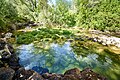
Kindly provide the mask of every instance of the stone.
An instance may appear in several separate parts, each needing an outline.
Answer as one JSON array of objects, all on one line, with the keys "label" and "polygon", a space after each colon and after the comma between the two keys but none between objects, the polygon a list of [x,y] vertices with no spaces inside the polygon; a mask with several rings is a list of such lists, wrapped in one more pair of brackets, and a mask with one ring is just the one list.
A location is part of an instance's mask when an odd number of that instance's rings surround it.
[{"label": "stone", "polygon": [[81,76],[80,78],[80,70],[77,68],[72,68],[74,69],[67,70],[64,74],[63,80],[80,80]]},{"label": "stone", "polygon": [[0,40],[1,41],[0,44],[0,51],[1,55],[0,53],[1,59],[6,60],[4,59],[9,59],[12,53],[13,54],[14,53],[14,49],[13,49],[12,45],[7,43],[3,40],[2,41]]},{"label": "stone", "polygon": [[120,44],[116,44],[116,47],[120,48]]},{"label": "stone", "polygon": [[68,70],[63,74],[66,75],[71,75],[69,74],[75,75],[79,75],[80,74],[80,70],[78,68],[74,68],[69,70]]},{"label": "stone", "polygon": [[0,50],[3,50],[6,44],[6,42],[5,41],[0,39]]},{"label": "stone", "polygon": [[32,76],[35,71],[31,70],[26,70],[22,67],[20,68],[16,71],[14,79],[17,80],[23,80],[27,79],[31,76]]},{"label": "stone", "polygon": [[45,80],[43,77],[36,72],[34,73],[32,73],[34,74],[30,76],[27,80]]},{"label": "stone", "polygon": [[106,43],[103,42],[102,45],[106,46]]},{"label": "stone", "polygon": [[49,80],[62,80],[62,77],[60,75],[56,74],[52,75],[52,76],[47,79]]},{"label": "stone", "polygon": [[12,69],[17,70],[21,67],[19,63],[19,58],[15,55],[17,54],[12,54],[10,58],[9,59],[8,63],[9,65]]},{"label": "stone", "polygon": [[0,67],[0,80],[14,80],[11,78],[13,78],[15,71],[13,69],[9,68],[2,67],[1,69]]},{"label": "stone", "polygon": [[42,77],[45,79],[47,79],[51,77],[52,75],[53,74],[45,73],[41,75],[43,76]]},{"label": "stone", "polygon": [[0,68],[4,66],[3,62],[0,60]]},{"label": "stone", "polygon": [[3,51],[1,57],[2,60],[6,60],[10,58],[11,54],[10,56],[9,53],[7,51]]},{"label": "stone", "polygon": [[0,38],[4,38],[5,37],[5,33],[0,33]]},{"label": "stone", "polygon": [[53,74],[48,73],[45,73],[41,76],[45,79],[48,79],[53,80],[51,79],[55,80],[53,79],[61,80],[63,76],[64,78],[64,75],[62,74],[58,74],[52,73]]},{"label": "stone", "polygon": [[101,76],[98,74],[94,72],[89,68],[87,68],[82,71],[81,72],[81,80],[107,80],[105,77]]},{"label": "stone", "polygon": [[9,51],[11,51],[9,52],[13,54],[14,53],[14,49],[12,45],[11,44],[7,44],[8,48]]},{"label": "stone", "polygon": [[92,40],[95,42],[97,42],[97,39],[95,38]]},{"label": "stone", "polygon": [[[14,47],[13,49],[12,45],[1,39],[0,40],[0,49],[3,49],[1,50],[0,51],[0,66],[4,67],[8,66],[15,70],[15,71],[20,68],[20,65],[18,60],[19,60],[14,51]],[[2,64],[1,65],[1,63],[2,63]]]},{"label": "stone", "polygon": [[40,74],[32,70],[26,70],[22,67],[18,69],[15,74],[14,80],[45,80]]},{"label": "stone", "polygon": [[75,77],[76,76],[69,74],[71,75],[66,75],[61,79],[64,80],[81,80],[79,78]]},{"label": "stone", "polygon": [[5,38],[11,38],[12,34],[13,33],[8,32],[10,33],[6,33],[5,36]]}]

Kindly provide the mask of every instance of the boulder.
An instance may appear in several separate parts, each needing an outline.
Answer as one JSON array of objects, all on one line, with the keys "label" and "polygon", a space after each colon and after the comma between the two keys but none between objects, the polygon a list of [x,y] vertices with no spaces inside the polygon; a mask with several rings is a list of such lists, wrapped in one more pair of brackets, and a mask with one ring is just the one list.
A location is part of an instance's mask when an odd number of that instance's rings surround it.
[{"label": "boulder", "polygon": [[26,70],[22,67],[18,69],[15,74],[14,79],[17,80],[44,80],[44,78],[40,75],[38,75],[40,74],[32,70]]},{"label": "boulder", "polygon": [[3,50],[6,44],[6,42],[4,40],[0,39],[0,50]]},{"label": "boulder", "polygon": [[80,70],[78,68],[74,68],[69,70],[68,70],[63,74],[66,75],[72,75],[70,74],[75,75],[79,75],[80,74]]},{"label": "boulder", "polygon": [[26,80],[45,80],[43,77],[36,72],[34,72],[33,75],[32,75]]},{"label": "boulder", "polygon": [[52,76],[47,79],[50,80],[62,80],[62,76],[61,76],[58,74],[53,74]]},{"label": "boulder", "polygon": [[80,78],[80,69],[76,68],[72,68],[74,69],[67,70],[64,74],[63,80],[80,80],[81,76]]},{"label": "boulder", "polygon": [[81,79],[84,80],[107,80],[105,77],[101,76],[98,74],[94,72],[89,68],[87,68],[82,71],[81,72]]},{"label": "boulder", "polygon": [[28,79],[32,74],[33,76],[34,71],[32,70],[26,70],[22,67],[20,68],[16,71],[15,76],[14,75],[15,80],[23,80]]},{"label": "boulder", "polygon": [[21,67],[19,63],[19,59],[15,54],[11,54],[13,55],[9,58],[8,64],[12,69],[17,70]]},{"label": "boulder", "polygon": [[0,67],[0,80],[14,80],[11,78],[13,78],[15,71],[13,69],[9,68],[2,67],[1,69]]},{"label": "boulder", "polygon": [[42,77],[45,79],[47,79],[51,77],[53,75],[49,73],[44,73],[43,75],[42,73]]},{"label": "boulder", "polygon": [[76,76],[69,74],[71,75],[66,75],[61,79],[64,80],[81,80],[79,78],[75,77]]},{"label": "boulder", "polygon": [[63,77],[65,76],[63,74],[59,74],[51,73],[52,74],[48,73],[45,73],[41,76],[45,79],[52,80],[61,80],[62,78]]},{"label": "boulder", "polygon": [[18,59],[19,61],[19,59],[16,55],[14,51],[14,49],[11,44],[7,43],[4,39],[0,39],[0,67],[4,67],[8,66],[15,70],[19,69],[20,67]]}]

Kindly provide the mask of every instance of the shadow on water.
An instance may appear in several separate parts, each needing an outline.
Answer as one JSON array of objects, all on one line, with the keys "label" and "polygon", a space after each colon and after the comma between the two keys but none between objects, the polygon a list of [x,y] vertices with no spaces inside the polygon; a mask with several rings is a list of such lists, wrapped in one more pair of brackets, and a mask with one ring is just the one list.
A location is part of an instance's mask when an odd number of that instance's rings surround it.
[{"label": "shadow on water", "polygon": [[[19,49],[17,50],[19,54],[18,55],[20,59],[19,63],[27,69],[31,69],[35,70],[40,73],[38,69],[36,70],[35,66],[42,68],[48,69],[50,71],[48,72],[57,73],[64,73],[66,69],[67,70],[76,67],[80,68],[81,69],[88,67],[92,68],[95,72],[99,73],[107,77],[111,80],[119,80],[120,72],[120,64],[114,59],[117,55],[106,54],[102,55],[96,53],[91,51],[90,52],[85,49],[79,49],[82,50],[86,50],[84,51],[80,51],[79,55],[76,55],[79,53],[74,52],[73,48],[71,47],[71,43],[69,42],[65,42],[65,44],[61,45],[60,45],[56,43],[51,43],[50,48],[46,51],[39,51],[41,50],[36,48],[35,49],[34,44],[25,45],[21,45]],[[84,54],[84,52],[87,52],[87,54]],[[82,55],[83,53],[84,55],[84,56]],[[118,57],[116,58],[120,58],[120,57]]]}]

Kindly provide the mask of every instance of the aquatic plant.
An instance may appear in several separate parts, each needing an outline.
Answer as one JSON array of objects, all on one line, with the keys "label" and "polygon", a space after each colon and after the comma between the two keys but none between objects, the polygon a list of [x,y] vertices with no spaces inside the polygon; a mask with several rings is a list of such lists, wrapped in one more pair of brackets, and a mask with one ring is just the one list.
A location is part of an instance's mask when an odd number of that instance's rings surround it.
[{"label": "aquatic plant", "polygon": [[[43,39],[44,38],[52,38],[54,40],[61,38],[60,36],[67,36],[68,37],[72,35],[72,33],[70,31],[64,30],[52,29],[42,28],[37,29],[40,31],[25,32],[20,32],[16,34],[17,36],[17,43],[20,44],[28,44],[34,41],[34,40],[38,40],[38,41]],[[44,41],[48,41],[50,40],[46,40]]]}]

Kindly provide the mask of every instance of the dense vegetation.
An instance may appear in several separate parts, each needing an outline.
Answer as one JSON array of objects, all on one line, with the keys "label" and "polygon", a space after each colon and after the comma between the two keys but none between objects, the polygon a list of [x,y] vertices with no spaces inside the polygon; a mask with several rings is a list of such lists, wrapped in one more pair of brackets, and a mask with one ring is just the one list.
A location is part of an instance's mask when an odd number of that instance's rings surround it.
[{"label": "dense vegetation", "polygon": [[26,0],[0,0],[0,29],[1,31],[6,29],[6,27],[12,26],[13,28],[13,24],[16,25],[19,23],[25,22],[26,20],[30,20],[35,22],[39,22],[45,24],[43,25],[49,27],[54,26],[71,27],[75,26],[89,29],[89,28],[103,30],[117,31],[120,30],[120,1],[118,0],[28,0],[30,1]]}]

